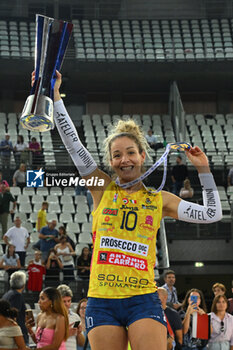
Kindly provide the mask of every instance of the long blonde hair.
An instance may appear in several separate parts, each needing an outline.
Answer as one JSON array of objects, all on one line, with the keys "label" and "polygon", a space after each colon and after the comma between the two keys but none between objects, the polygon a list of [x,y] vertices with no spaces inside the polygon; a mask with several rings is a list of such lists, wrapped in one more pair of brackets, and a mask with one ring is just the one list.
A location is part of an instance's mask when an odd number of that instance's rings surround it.
[{"label": "long blonde hair", "polygon": [[104,152],[105,150],[104,162],[106,166],[109,166],[110,162],[111,158],[112,160],[111,153],[111,148],[112,142],[116,139],[120,137],[127,137],[133,140],[136,144],[138,148],[140,154],[144,151],[149,158],[148,149],[150,148],[145,137],[145,136],[144,132],[140,129],[139,125],[135,123],[136,122],[132,119],[127,119],[129,120],[120,120],[115,124],[113,126],[108,137],[104,140]]}]

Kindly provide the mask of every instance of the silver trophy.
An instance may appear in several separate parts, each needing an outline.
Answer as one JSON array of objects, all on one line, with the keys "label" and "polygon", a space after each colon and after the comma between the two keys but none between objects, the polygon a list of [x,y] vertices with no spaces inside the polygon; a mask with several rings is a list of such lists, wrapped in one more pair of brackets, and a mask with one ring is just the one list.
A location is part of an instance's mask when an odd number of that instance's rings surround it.
[{"label": "silver trophy", "polygon": [[26,101],[20,120],[22,127],[29,130],[42,132],[50,130],[54,128],[53,113],[53,91],[56,78],[56,70],[60,70],[72,31],[73,25],[74,24],[40,15],[36,15],[35,61],[35,81],[29,96]]}]

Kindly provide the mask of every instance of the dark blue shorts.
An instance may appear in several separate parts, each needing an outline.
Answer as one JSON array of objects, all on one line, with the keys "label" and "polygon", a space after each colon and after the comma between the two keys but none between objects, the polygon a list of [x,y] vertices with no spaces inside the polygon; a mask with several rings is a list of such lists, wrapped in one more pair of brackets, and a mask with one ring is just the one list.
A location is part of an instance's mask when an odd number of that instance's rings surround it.
[{"label": "dark blue shorts", "polygon": [[166,326],[166,321],[163,309],[162,309],[160,300],[157,292],[147,294],[135,296],[127,298],[119,299],[95,298],[89,297],[88,300],[86,312],[86,328],[87,332],[94,328],[98,326],[105,325],[111,325],[127,327],[134,322],[140,319],[149,318],[153,319],[161,323]]}]

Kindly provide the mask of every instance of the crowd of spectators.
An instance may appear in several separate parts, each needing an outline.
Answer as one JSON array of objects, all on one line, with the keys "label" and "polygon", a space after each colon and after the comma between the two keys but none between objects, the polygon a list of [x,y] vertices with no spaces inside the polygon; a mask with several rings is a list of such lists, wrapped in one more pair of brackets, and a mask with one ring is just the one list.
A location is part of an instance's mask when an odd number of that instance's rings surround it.
[{"label": "crowd of spectators", "polygon": [[[26,143],[22,135],[18,135],[16,143],[13,145],[10,139],[10,134],[6,133],[5,138],[0,141],[0,149],[2,168],[2,172],[9,183],[12,180],[13,186],[18,186],[22,188],[26,186],[26,167],[30,165],[30,168],[37,168],[42,166],[44,161],[42,148],[40,144],[35,137],[31,138],[30,142]],[[15,171],[12,179],[10,177],[11,162],[12,158],[15,160]]]},{"label": "crowd of spectators", "polygon": [[[23,341],[27,345],[32,342],[41,343],[41,347],[53,344],[57,348],[71,350],[91,349],[89,344],[85,326],[85,313],[87,302],[87,298],[80,299],[76,308],[72,307],[72,303],[73,293],[68,284],[58,284],[56,288],[49,286],[42,290],[42,283],[39,288],[39,306],[41,310],[36,322],[31,319],[25,318],[26,307],[23,292],[26,287],[26,274],[22,271],[15,271],[10,278],[10,289],[2,297],[0,301],[0,326],[3,338],[7,331],[13,344],[17,344]],[[226,288],[222,283],[215,283],[212,288],[213,296],[211,308],[208,310],[206,305],[205,298],[202,291],[196,288],[188,290],[182,302],[178,302],[177,291],[174,285],[176,280],[174,270],[167,270],[164,275],[164,285],[158,288],[158,293],[167,323],[167,349],[184,350],[188,350],[192,349],[197,350],[232,350],[233,346],[233,313],[231,307],[232,299],[227,299],[225,294]],[[29,262],[29,280],[32,267],[41,267],[42,270],[46,268],[41,258],[41,253],[35,250],[35,256],[33,260]],[[50,329],[50,336],[41,332],[41,328]],[[7,327],[18,326],[20,328],[10,329],[10,333],[5,328],[5,324]],[[5,317],[9,319],[12,324],[8,324]],[[59,316],[63,321],[57,324]],[[56,250],[52,248],[51,251],[56,255]],[[58,326],[59,330],[59,337],[56,331]],[[202,332],[198,333],[201,324]],[[0,337],[0,348],[3,340]],[[41,273],[38,270],[37,277]],[[5,311],[7,305],[9,311]],[[30,286],[28,279],[28,290]],[[41,327],[42,324],[47,326]],[[12,308],[16,308],[15,312]],[[53,323],[53,327],[49,326]]]},{"label": "crowd of spectators", "polygon": [[[174,285],[176,280],[175,273],[173,270],[167,270],[164,275],[165,284],[158,288],[159,297],[166,316],[168,337],[167,346],[168,349],[177,349],[187,350],[191,349],[200,350],[205,350],[209,349],[214,350],[233,350],[233,317],[232,298],[227,299],[225,295],[226,291],[226,287],[221,283],[215,283],[212,287],[213,297],[210,310],[207,309],[205,298],[203,292],[197,288],[193,288],[187,291],[183,301],[180,303],[178,300],[177,291]],[[202,333],[198,333],[201,327]],[[205,334],[203,335],[203,330]]]},{"label": "crowd of spectators", "polygon": [[[83,250],[78,260],[75,251],[75,243],[67,233],[65,226],[60,226],[57,230],[57,220],[53,220],[47,221],[47,212],[49,204],[46,201],[42,202],[41,208],[38,212],[35,228],[33,231],[33,242],[30,244],[30,234],[25,226],[23,226],[20,216],[14,213],[17,203],[15,198],[12,194],[8,183],[0,178],[0,222],[2,226],[2,239],[4,254],[0,262],[0,267],[6,271],[9,278],[12,273],[17,269],[26,268],[31,264],[25,264],[26,255],[30,245],[30,255],[33,248],[40,255],[41,265],[44,266],[44,270],[40,268],[30,268],[30,280],[33,279],[33,273],[39,273],[45,281],[48,286],[51,281],[58,282],[63,277],[64,281],[74,281],[75,277],[81,279],[89,279],[91,256],[88,244]],[[8,216],[14,214],[14,221],[14,225],[8,229]],[[37,243],[35,240],[36,231],[38,235]],[[87,292],[87,288],[85,288],[85,296]],[[12,210],[10,207],[12,201]],[[35,260],[33,264],[37,264]],[[47,276],[44,279],[43,275]],[[24,163],[23,168],[25,169]]]},{"label": "crowd of spectators", "polygon": [[[39,329],[34,334],[31,327],[25,321],[25,303],[22,295],[26,285],[26,275],[21,269],[26,270],[28,275],[27,290],[33,292],[39,292],[45,287],[53,289],[53,291],[44,291],[40,300],[41,306],[45,299],[52,302],[54,298],[60,299],[54,290],[56,286],[68,313],[69,321],[69,331],[62,329],[67,350],[76,349],[90,349],[85,327],[85,311],[87,302],[86,298],[80,300],[75,314],[71,309],[72,292],[68,285],[76,279],[81,285],[82,281],[88,281],[90,276],[91,252],[88,246],[83,248],[81,254],[77,257],[75,251],[75,244],[64,226],[60,226],[57,230],[57,220],[47,220],[48,201],[43,202],[37,216],[36,229],[38,233],[38,240],[34,245],[34,258],[25,265],[25,259],[27,250],[30,243],[30,236],[26,228],[22,226],[21,218],[15,215],[14,226],[7,230],[7,223],[9,214],[13,214],[16,207],[16,201],[10,190],[8,182],[2,178],[2,174],[0,171],[0,222],[2,226],[2,237],[6,247],[6,251],[0,262],[0,267],[7,272],[10,285],[9,291],[3,295],[3,299],[9,301],[11,307],[17,307],[16,320],[21,329],[21,333],[17,330],[12,339],[17,345],[21,340],[15,338],[23,336],[26,345],[29,341],[28,334],[37,342]],[[158,292],[168,325],[167,349],[185,350],[192,349],[233,350],[233,299],[227,299],[225,295],[226,289],[222,283],[215,283],[212,289],[214,296],[211,309],[207,309],[204,296],[201,290],[194,288],[187,291],[184,300],[179,300],[175,285],[176,279],[174,270],[167,270],[164,275],[164,283],[158,288]],[[9,168],[11,155],[13,154],[17,168],[13,176],[13,185],[22,188],[26,186],[26,168],[29,152],[32,152],[32,166],[38,166],[42,160],[42,151],[40,145],[34,137],[28,145],[24,142],[23,137],[19,135],[17,143],[13,146],[10,140],[10,135],[6,135],[0,146],[1,156],[5,166],[5,170]],[[188,175],[187,167],[182,161],[182,157],[178,155],[172,171],[172,192],[183,198],[192,198],[194,194]],[[194,325],[197,321],[196,314],[200,316],[207,315],[211,322],[210,336],[204,339],[194,336]],[[148,131],[147,141],[154,150],[164,147],[164,143],[158,143],[154,135]],[[0,302],[0,316],[12,317],[13,311],[8,314],[3,311],[6,304]],[[76,188],[76,194],[84,194],[88,197],[90,193],[83,188]],[[229,171],[228,185],[233,185],[231,180],[233,171]],[[88,283],[83,290],[83,296],[87,295]],[[61,273],[63,277],[64,284],[60,285]],[[91,208],[93,202],[88,200],[89,208]],[[74,328],[75,322],[81,323]],[[10,202],[14,205],[10,211]],[[49,309],[45,309],[41,311],[47,313]],[[59,314],[57,310],[53,310],[54,314]],[[59,349],[63,346],[61,341]]]}]

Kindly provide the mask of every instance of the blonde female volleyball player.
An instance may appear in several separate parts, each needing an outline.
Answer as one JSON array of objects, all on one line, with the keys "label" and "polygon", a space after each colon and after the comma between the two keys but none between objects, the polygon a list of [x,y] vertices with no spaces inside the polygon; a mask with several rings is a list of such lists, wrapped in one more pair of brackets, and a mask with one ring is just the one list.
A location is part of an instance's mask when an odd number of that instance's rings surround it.
[{"label": "blonde female volleyball player", "polygon": [[98,169],[94,160],[88,151],[82,144],[60,97],[59,88],[61,84],[61,75],[58,71],[54,92],[54,116],[57,128],[65,145],[82,177],[86,180],[96,177],[103,179],[105,184],[101,187],[89,187],[94,200],[93,223],[93,234],[94,246],[86,315],[86,327],[92,350],[126,350],[129,339],[132,350],[166,350],[166,323],[157,292],[154,275],[156,236],[162,218],[166,216],[193,223],[210,223],[221,219],[221,205],[213,177],[210,171],[207,156],[197,147],[191,148],[185,152],[190,161],[197,169],[203,190],[204,206],[184,201],[172,194],[164,191],[156,192],[149,191],[140,180],[133,185],[124,189],[120,186],[140,178],[147,151],[147,143],[138,126],[132,120],[119,122],[107,139],[105,145],[106,158],[118,178],[118,182],[112,181],[110,176]]}]

